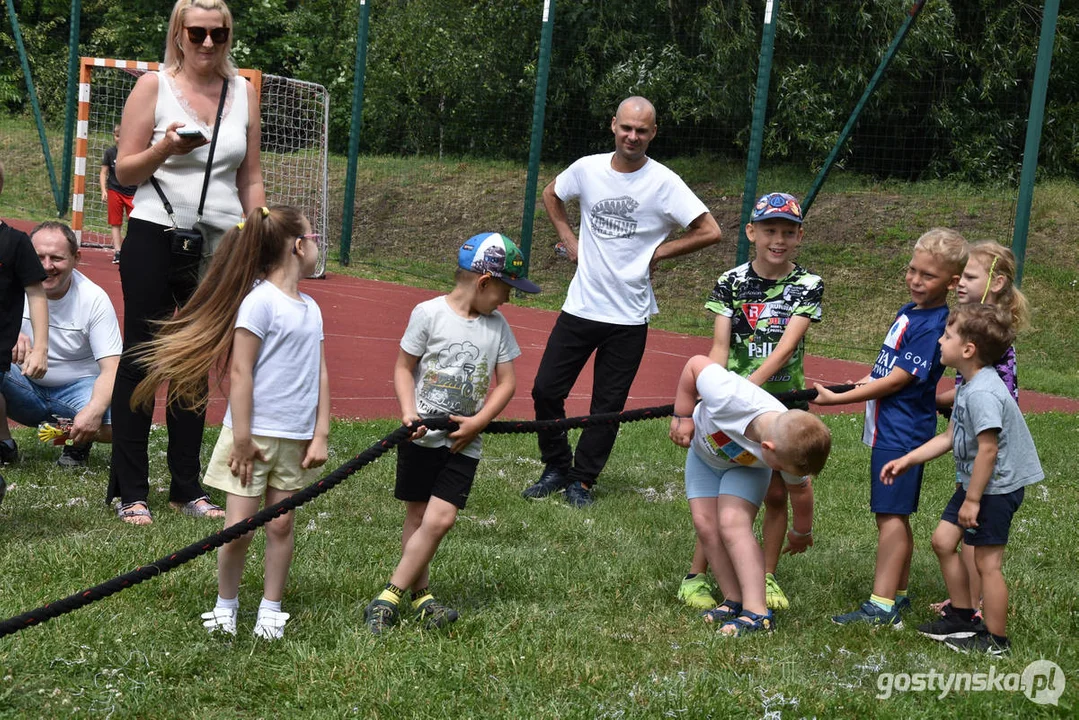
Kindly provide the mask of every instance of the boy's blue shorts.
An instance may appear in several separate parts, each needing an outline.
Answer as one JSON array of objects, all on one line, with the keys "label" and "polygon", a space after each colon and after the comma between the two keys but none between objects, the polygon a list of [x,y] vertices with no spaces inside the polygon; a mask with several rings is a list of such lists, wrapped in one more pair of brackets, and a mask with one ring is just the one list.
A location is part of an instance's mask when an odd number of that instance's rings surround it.
[{"label": "boy's blue shorts", "polygon": [[685,469],[685,482],[687,498],[691,500],[699,498],[716,498],[720,495],[728,495],[741,498],[757,507],[762,503],[771,480],[772,470],[766,467],[752,467],[738,466],[722,470],[714,468],[704,462],[691,447],[687,454]]},{"label": "boy's blue shorts", "polygon": [[[974,528],[964,529],[963,544],[975,546],[1007,545],[1012,519],[1023,501],[1025,487],[1008,493],[982,496],[977,520],[978,526]],[[959,510],[966,499],[966,492],[962,487],[958,487],[942,514],[941,520],[959,526],[958,517]]]},{"label": "boy's blue shorts", "polygon": [[916,465],[902,475],[898,476],[891,485],[884,485],[880,479],[881,470],[889,462],[900,458],[906,454],[907,450],[882,448],[873,448],[871,455],[871,511],[876,514],[910,515],[917,512],[924,469],[924,465]]}]

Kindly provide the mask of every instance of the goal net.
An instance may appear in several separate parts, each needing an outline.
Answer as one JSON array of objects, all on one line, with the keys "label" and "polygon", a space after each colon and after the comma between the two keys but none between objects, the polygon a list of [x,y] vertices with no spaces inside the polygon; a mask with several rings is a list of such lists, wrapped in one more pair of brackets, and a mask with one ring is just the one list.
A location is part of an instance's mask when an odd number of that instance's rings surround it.
[{"label": "goal net", "polygon": [[[319,260],[314,276],[324,275],[328,243],[327,230],[328,178],[327,168],[329,95],[323,85],[242,69],[239,73],[253,84],[260,97],[261,123],[261,166],[268,204],[288,204],[301,209],[320,238]],[[159,69],[160,63],[82,57],[80,76],[78,119],[76,135],[74,184],[72,206],[72,225],[81,244],[89,246],[111,246],[106,203],[101,200],[99,177],[104,151],[113,144],[112,130],[120,122],[124,103],[136,81],[142,74]]]}]

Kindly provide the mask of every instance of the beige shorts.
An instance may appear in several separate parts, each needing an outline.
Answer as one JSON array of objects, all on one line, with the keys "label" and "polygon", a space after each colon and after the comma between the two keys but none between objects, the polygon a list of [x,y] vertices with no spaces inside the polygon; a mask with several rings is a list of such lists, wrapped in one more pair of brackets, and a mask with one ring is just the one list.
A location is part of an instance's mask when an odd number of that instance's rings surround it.
[{"label": "beige shorts", "polygon": [[306,470],[301,467],[309,441],[253,435],[252,440],[265,456],[266,461],[255,459],[251,482],[246,485],[241,485],[239,478],[231,473],[228,461],[233,444],[233,434],[231,429],[223,425],[203,481],[205,485],[242,497],[260,497],[264,495],[268,486],[282,491],[298,491],[317,478],[316,469]]}]

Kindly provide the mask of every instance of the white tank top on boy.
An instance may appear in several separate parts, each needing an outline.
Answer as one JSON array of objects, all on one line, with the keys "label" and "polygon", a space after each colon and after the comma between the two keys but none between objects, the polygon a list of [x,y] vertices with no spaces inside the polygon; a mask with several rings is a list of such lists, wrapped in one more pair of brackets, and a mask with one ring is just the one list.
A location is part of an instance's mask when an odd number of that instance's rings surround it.
[{"label": "white tank top on boy", "polygon": [[[497,311],[471,319],[463,317],[450,308],[444,295],[416,305],[400,343],[402,351],[420,358],[414,374],[416,407],[420,417],[438,415],[474,415],[483,407],[497,364],[509,362],[522,354],[506,319]],[[425,447],[448,446],[452,444],[445,431],[429,431],[413,443]],[[482,441],[478,436],[461,454],[478,459],[481,455]]]},{"label": "white tank top on boy", "polygon": [[[310,296],[300,292],[301,300],[291,298],[269,281],[259,281],[243,300],[234,327],[247,329],[261,339],[261,345],[253,372],[253,403],[251,429],[252,435],[303,440],[311,439],[315,429],[321,369],[321,344],[324,338],[322,317],[319,307]],[[233,428],[230,403],[224,419],[224,425]]]},{"label": "white tank top on boy", "polygon": [[[231,84],[224,109],[211,171],[202,220],[212,227],[225,229],[239,222],[243,214],[238,194],[236,175],[246,156],[248,119],[247,81],[239,75],[230,80]],[[184,155],[175,155],[153,173],[174,210],[178,227],[190,228],[195,223],[210,146],[210,142]],[[208,140],[212,138],[213,127],[201,123],[187,105],[167,72],[158,72],[158,88],[155,111],[155,123],[151,144],[160,141],[171,123],[179,121],[201,130]],[[167,212],[148,179],[138,187],[133,201],[134,207],[131,217],[171,227]]]},{"label": "white tank top on boy", "polygon": [[674,229],[687,227],[708,209],[675,173],[657,161],[648,158],[643,167],[632,173],[617,172],[611,166],[613,152],[582,157],[556,177],[555,194],[565,202],[579,198],[581,216],[577,270],[570,284],[562,310],[576,316],[595,321],[623,325],[644,325],[658,310],[650,281],[649,264],[655,250]]},{"label": "white tank top on boy", "polygon": [[[698,375],[696,385],[701,399],[693,412],[694,428],[691,450],[710,467],[721,470],[739,466],[767,468],[762,459],[760,444],[746,437],[744,433],[752,421],[758,416],[771,411],[784,412],[788,409],[771,394],[749,381],[715,363],[705,367]],[[802,485],[803,477],[781,473],[786,484]]]}]

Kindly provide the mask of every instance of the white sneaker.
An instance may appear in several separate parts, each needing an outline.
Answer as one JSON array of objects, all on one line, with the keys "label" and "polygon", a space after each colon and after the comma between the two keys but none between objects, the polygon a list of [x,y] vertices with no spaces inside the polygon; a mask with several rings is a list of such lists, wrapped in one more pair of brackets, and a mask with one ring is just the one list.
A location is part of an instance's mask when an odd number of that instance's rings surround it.
[{"label": "white sneaker", "polygon": [[210,634],[219,633],[224,633],[235,636],[237,631],[236,626],[237,609],[215,607],[211,611],[201,614],[203,625]]},{"label": "white sneaker", "polygon": [[257,620],[253,631],[255,636],[268,640],[275,640],[283,637],[284,629],[286,622],[290,617],[289,613],[260,608],[258,612]]}]

